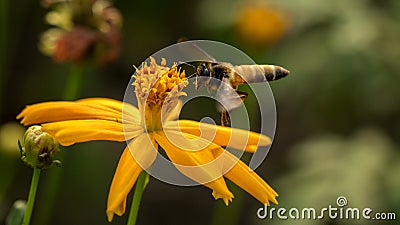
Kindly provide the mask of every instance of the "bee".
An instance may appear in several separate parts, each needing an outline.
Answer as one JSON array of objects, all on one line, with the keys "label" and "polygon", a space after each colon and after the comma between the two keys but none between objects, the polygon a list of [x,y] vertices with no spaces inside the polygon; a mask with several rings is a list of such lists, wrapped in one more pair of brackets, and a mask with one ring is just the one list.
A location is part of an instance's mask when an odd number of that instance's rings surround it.
[{"label": "bee", "polygon": [[177,66],[181,66],[185,64],[195,68],[195,73],[187,77],[189,78],[195,75],[195,86],[197,90],[201,86],[208,88],[209,92],[216,90],[217,109],[221,114],[221,126],[230,126],[230,119],[228,113],[231,110],[240,106],[248,95],[248,93],[237,90],[239,85],[243,84],[247,84],[274,81],[286,77],[290,72],[286,69],[280,66],[274,65],[232,65],[231,63],[223,62],[219,62],[195,45],[193,46],[195,47],[210,59],[210,61],[206,61],[180,62]]}]

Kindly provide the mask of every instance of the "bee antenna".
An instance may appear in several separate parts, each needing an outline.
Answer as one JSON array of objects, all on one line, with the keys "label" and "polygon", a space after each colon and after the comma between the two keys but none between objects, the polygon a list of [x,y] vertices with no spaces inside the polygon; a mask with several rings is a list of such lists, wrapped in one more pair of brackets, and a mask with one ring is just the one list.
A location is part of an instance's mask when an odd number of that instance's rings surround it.
[{"label": "bee antenna", "polygon": [[194,76],[195,75],[197,74],[195,73],[191,74],[190,76],[186,77],[188,79]]},{"label": "bee antenna", "polygon": [[[197,70],[197,67],[189,63],[183,61],[179,61],[178,64],[179,65],[187,65],[191,67],[196,70]],[[185,77],[188,79],[196,75],[196,73],[195,73],[191,74],[192,75]]]},{"label": "bee antenna", "polygon": [[179,60],[178,65],[182,65],[182,64],[190,66],[195,69],[196,69],[196,66],[193,65],[186,62],[180,61]]}]

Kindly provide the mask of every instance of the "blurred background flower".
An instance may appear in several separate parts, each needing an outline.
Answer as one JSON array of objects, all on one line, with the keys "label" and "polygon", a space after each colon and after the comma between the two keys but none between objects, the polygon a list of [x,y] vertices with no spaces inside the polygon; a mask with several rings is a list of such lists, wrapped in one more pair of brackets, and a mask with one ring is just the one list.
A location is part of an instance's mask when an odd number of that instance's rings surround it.
[{"label": "blurred background flower", "polygon": [[[230,44],[244,51],[258,63],[268,63],[281,65],[290,70],[291,76],[270,84],[276,99],[278,119],[276,136],[267,160],[256,170],[263,178],[267,179],[280,195],[278,199],[281,206],[324,205],[333,204],[338,196],[345,195],[351,205],[373,204],[369,206],[380,211],[391,210],[400,215],[399,174],[394,172],[399,171],[400,117],[400,94],[398,86],[400,79],[400,13],[400,1],[394,0],[315,1],[311,0],[284,1],[274,0],[257,1],[243,0],[201,0],[196,2],[180,0],[158,1],[116,1],[112,4],[119,9],[124,18],[121,42],[121,57],[115,64],[98,69],[87,69],[81,97],[103,96],[122,100],[124,91],[134,70],[130,65],[138,65],[151,54],[164,47],[174,43],[182,36],[192,39],[212,39]],[[54,65],[51,59],[40,54],[37,50],[37,41],[41,32],[47,28],[42,19],[49,12],[34,1],[18,2],[9,0],[7,40],[7,72],[0,74],[3,83],[1,87],[2,99],[0,124],[12,121],[25,104],[61,99],[59,90],[66,81],[67,65]],[[60,151],[70,159],[63,164],[63,176],[60,195],[49,224],[108,224],[104,215],[105,199],[115,166],[121,153],[109,149],[123,149],[124,144],[104,142],[96,142],[73,146],[67,151]],[[200,187],[187,188],[175,187],[154,180],[144,194],[138,224],[161,224],[167,221],[171,224],[210,224],[213,217],[214,200],[209,196],[209,192]],[[1,173],[0,184],[11,181],[13,189],[1,190],[0,211],[0,224],[5,220],[5,215],[15,199],[25,198],[30,179],[31,171],[19,162],[13,166],[18,178],[10,180]],[[256,8],[283,24],[266,26],[275,38],[266,38],[262,45],[244,37],[239,28],[239,21],[247,21],[249,27],[262,27],[266,24],[273,24],[273,19],[251,23],[243,16],[245,11]],[[284,223],[285,221],[258,221],[256,211],[260,204],[247,195],[237,196],[229,208],[237,207],[237,224]],[[341,221],[306,221],[322,224],[339,224],[351,222]],[[126,217],[114,219],[113,224],[125,224]],[[43,194],[39,188],[37,208],[46,206],[38,200]],[[0,164],[1,171],[8,171],[11,166]],[[380,221],[380,224],[394,224],[395,221]],[[350,221],[363,225],[367,221]],[[58,4],[51,1],[51,10]]]},{"label": "blurred background flower", "polygon": [[253,45],[263,47],[267,47],[276,43],[284,36],[287,31],[289,27],[289,17],[288,13],[277,7],[271,5],[253,2],[246,2],[241,4],[238,8],[237,14],[235,17],[236,26],[235,28],[237,33],[242,39],[242,41]]},{"label": "blurred background flower", "polygon": [[113,7],[111,2],[104,0],[77,0],[73,1],[44,1],[43,4],[52,10],[45,15],[47,23],[53,27],[42,33],[39,48],[42,53],[52,57],[58,63],[70,61],[75,62],[81,62],[87,59],[91,59],[100,64],[104,64],[112,62],[118,59],[120,51],[120,31],[122,24],[122,17],[117,9]]},{"label": "blurred background flower", "polygon": [[210,1],[203,1],[200,5],[200,9],[198,12],[200,18],[198,21],[202,26],[215,32],[222,32],[229,33],[230,37],[228,39],[233,38],[250,47],[261,49],[266,49],[272,46],[281,40],[288,32],[291,26],[291,14],[283,7],[281,7],[273,1],[259,1],[255,0],[235,1],[223,0],[218,2]]}]

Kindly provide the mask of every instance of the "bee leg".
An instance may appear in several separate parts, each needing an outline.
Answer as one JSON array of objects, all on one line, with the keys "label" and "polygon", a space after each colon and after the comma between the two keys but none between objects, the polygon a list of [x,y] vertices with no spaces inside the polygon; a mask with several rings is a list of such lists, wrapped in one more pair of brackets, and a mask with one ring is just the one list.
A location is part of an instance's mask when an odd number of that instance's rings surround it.
[{"label": "bee leg", "polygon": [[198,77],[196,74],[195,81],[195,86],[196,92],[199,88],[198,79]]},{"label": "bee leg", "polygon": [[221,125],[224,126],[230,126],[230,119],[229,115],[227,111],[223,111],[221,114]]},{"label": "bee leg", "polygon": [[208,86],[207,87],[207,91],[210,96],[212,96],[212,88]]},{"label": "bee leg", "polygon": [[213,88],[211,82],[212,82],[211,78],[212,79],[210,76],[209,79],[208,77],[206,82],[205,80],[205,85],[207,88],[207,90],[210,96],[212,95],[212,92]]},{"label": "bee leg", "polygon": [[248,93],[236,90],[236,92],[239,96],[242,101],[242,102],[247,98],[248,94]]},{"label": "bee leg", "polygon": [[[230,118],[228,112],[227,110],[226,112],[226,109],[222,111],[221,116],[221,125],[224,126],[229,126],[231,125]],[[236,90],[236,92],[239,96],[242,102],[245,100],[248,95],[248,93]]]}]

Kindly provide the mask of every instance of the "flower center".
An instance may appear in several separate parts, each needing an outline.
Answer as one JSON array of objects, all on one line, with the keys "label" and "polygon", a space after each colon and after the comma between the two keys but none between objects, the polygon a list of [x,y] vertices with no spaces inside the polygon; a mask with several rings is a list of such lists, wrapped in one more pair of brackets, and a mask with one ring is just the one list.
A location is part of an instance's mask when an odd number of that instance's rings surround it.
[{"label": "flower center", "polygon": [[162,129],[162,121],[168,116],[178,103],[178,97],[187,94],[181,90],[189,83],[185,77],[185,72],[179,70],[175,64],[172,68],[167,67],[165,59],[162,59],[160,66],[156,63],[155,59],[151,57],[150,60],[150,65],[143,63],[141,69],[136,69],[134,86],[140,112],[141,112],[142,124],[148,132],[150,132]]}]

